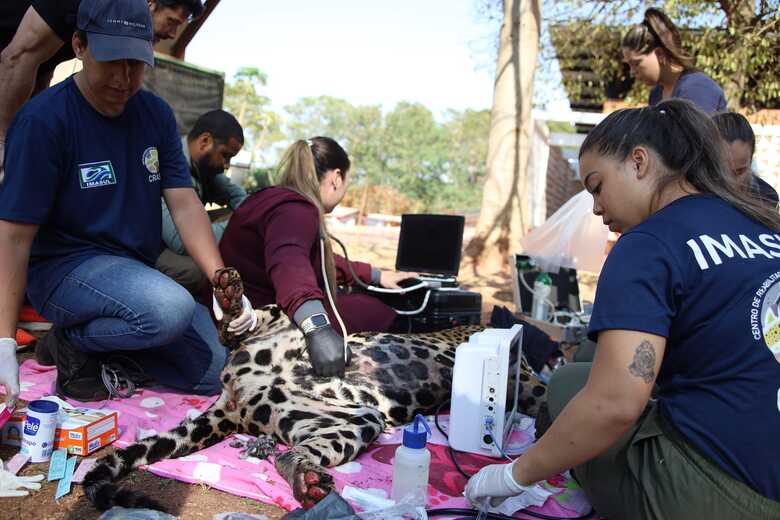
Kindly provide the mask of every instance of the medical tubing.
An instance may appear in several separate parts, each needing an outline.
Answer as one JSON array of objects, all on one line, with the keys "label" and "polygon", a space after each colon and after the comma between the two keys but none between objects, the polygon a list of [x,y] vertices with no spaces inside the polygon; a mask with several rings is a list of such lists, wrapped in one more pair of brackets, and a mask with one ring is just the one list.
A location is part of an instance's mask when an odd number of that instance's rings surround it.
[{"label": "medical tubing", "polygon": [[[425,510],[429,517],[440,516],[469,515],[475,519],[482,512],[475,509],[444,508],[446,509],[439,509]],[[589,512],[583,516],[567,518],[563,517],[556,517],[534,512],[526,509],[521,510],[522,514],[546,520],[585,520],[592,517],[594,511],[592,508]],[[443,407],[450,403],[450,400],[445,400],[438,405],[434,413],[434,423],[439,432],[448,440],[448,435],[441,426],[438,419],[441,411]],[[473,476],[466,473],[461,467],[457,461],[455,456],[456,452],[448,443],[448,450],[452,461],[459,473],[467,479],[469,479]],[[498,513],[488,512],[486,518],[489,520],[512,520],[517,517],[503,515]],[[491,433],[491,437],[495,444],[495,440]]]},{"label": "medical tubing", "polygon": [[[448,440],[449,438],[447,432],[445,432],[439,423],[439,415],[442,408],[446,405],[450,403],[450,400],[445,400],[438,405],[434,413],[434,422],[436,427],[441,434]],[[458,462],[455,455],[455,451],[448,442],[448,451],[451,459],[458,472],[467,479],[471,478],[472,475],[469,474],[464,471]]]},{"label": "medical tubing", "polygon": [[[466,515],[465,518],[476,518],[480,511],[475,509],[459,508],[444,508],[438,509],[425,510],[428,517],[447,516]],[[583,520],[590,519],[595,511],[592,509],[585,515],[577,517],[556,517],[534,512],[527,509],[519,511],[524,515],[530,516],[544,520]],[[486,518],[489,520],[517,520],[516,516],[508,516],[500,513],[488,512]]]},{"label": "medical tubing", "polygon": [[487,430],[487,435],[489,435],[493,444],[500,454],[510,462],[513,462],[513,459],[507,455],[503,449],[499,446],[495,437],[493,434],[493,432],[492,428],[488,427]]},{"label": "medical tubing", "polygon": [[431,289],[427,290],[422,303],[420,307],[416,310],[404,311],[393,308],[393,309],[398,315],[407,316],[411,316],[420,314],[426,309],[429,299],[431,293]]},{"label": "medical tubing", "polygon": [[487,520],[488,518],[490,504],[489,503],[489,497],[485,497],[480,508],[477,516],[477,520]]},{"label": "medical tubing", "polygon": [[[523,286],[535,296],[538,292],[529,286],[525,279],[522,275],[522,273],[518,272],[518,276]],[[543,302],[549,305],[552,309],[551,316],[555,315],[556,310],[555,306],[552,301],[545,297],[543,300]]]},{"label": "medical tubing", "polygon": [[326,293],[330,305],[342,331],[342,338],[345,364],[348,362],[347,331],[342,319],[338,311],[332,295],[331,289],[327,274],[327,270],[325,260],[325,236],[320,232],[320,241],[321,265]]},{"label": "medical tubing", "polygon": [[331,235],[330,238],[340,246],[343,252],[349,270],[356,283],[365,289],[370,291],[389,294],[403,294],[427,287],[428,287],[428,282],[422,282],[410,287],[395,289],[390,289],[367,284],[360,279],[354,270],[348,256],[347,250],[344,244],[337,238]]},{"label": "medical tubing", "polygon": [[[342,249],[349,270],[356,283],[365,289],[369,291],[388,294],[403,294],[430,286],[427,282],[422,282],[411,287],[396,289],[388,289],[367,284],[360,279],[354,270],[348,256],[347,250],[344,244],[337,238],[330,236]],[[414,310],[400,310],[392,307],[397,314],[403,316],[414,316],[422,313],[427,307],[429,301],[431,290],[428,289],[423,299],[421,306]],[[324,247],[324,237],[323,239],[323,249]]]}]

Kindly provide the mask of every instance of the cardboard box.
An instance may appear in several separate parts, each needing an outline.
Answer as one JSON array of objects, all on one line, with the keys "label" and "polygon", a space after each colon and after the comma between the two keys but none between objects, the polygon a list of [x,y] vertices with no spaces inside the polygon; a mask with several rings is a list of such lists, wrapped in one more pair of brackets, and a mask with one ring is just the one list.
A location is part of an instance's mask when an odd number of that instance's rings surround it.
[{"label": "cardboard box", "polygon": [[99,410],[83,408],[76,408],[72,409],[61,409],[60,422],[56,431],[54,445],[55,449],[66,448],[69,454],[85,456],[100,448],[108,445],[115,441],[118,436],[118,415],[116,411],[108,410]]},{"label": "cardboard box", "polygon": [[[118,436],[118,412],[111,410],[101,410],[82,408],[75,408],[67,409],[61,407],[57,430],[55,436],[54,449],[66,448],[69,454],[85,456],[100,448],[108,445],[115,441]],[[0,443],[20,447],[26,409],[21,409],[16,411],[0,431]]]}]

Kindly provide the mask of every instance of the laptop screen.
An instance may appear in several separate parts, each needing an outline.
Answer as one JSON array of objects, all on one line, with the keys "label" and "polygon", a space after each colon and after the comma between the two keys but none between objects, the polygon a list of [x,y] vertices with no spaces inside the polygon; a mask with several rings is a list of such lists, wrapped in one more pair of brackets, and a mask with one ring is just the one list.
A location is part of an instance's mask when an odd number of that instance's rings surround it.
[{"label": "laptop screen", "polygon": [[455,276],[458,272],[461,258],[465,220],[463,216],[420,214],[404,214],[402,216],[396,261],[396,270]]}]

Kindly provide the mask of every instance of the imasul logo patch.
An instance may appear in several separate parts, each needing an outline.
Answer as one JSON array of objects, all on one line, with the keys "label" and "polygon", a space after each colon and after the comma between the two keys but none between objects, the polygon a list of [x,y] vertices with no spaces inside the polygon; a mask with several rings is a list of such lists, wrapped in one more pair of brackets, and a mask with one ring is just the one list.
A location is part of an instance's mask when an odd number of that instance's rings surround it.
[{"label": "imasul logo patch", "polygon": [[84,189],[116,184],[116,176],[111,161],[101,161],[90,163],[82,164],[78,165],[79,171],[80,188]]}]

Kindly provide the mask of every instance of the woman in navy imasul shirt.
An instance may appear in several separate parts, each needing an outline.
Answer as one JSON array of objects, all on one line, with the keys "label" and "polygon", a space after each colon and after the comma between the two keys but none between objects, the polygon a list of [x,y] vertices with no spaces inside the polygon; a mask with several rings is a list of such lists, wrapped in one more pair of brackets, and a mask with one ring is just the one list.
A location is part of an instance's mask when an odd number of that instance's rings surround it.
[{"label": "woman in navy imasul shirt", "polygon": [[645,84],[652,87],[648,104],[652,106],[665,99],[672,98],[687,99],[709,114],[726,110],[727,105],[722,88],[708,76],[695,68],[695,59],[683,49],[678,30],[666,14],[656,8],[648,8],[643,21],[629,29],[622,41],[622,51],[624,60],[629,66],[632,75]]},{"label": "woman in navy imasul shirt", "polygon": [[607,518],[646,519],[731,519],[780,518],[780,214],[730,182],[719,134],[712,120],[688,101],[674,99],[649,108],[620,110],[611,114],[588,135],[580,150],[580,173],[584,186],[594,197],[594,211],[612,231],[623,233],[608,257],[599,279],[588,336],[598,342],[593,363],[568,363],[552,374],[547,401],[554,422],[534,446],[512,464],[487,466],[469,481],[465,495],[477,505],[486,497],[501,498],[526,492],[528,487],[571,467],[597,513]]}]

